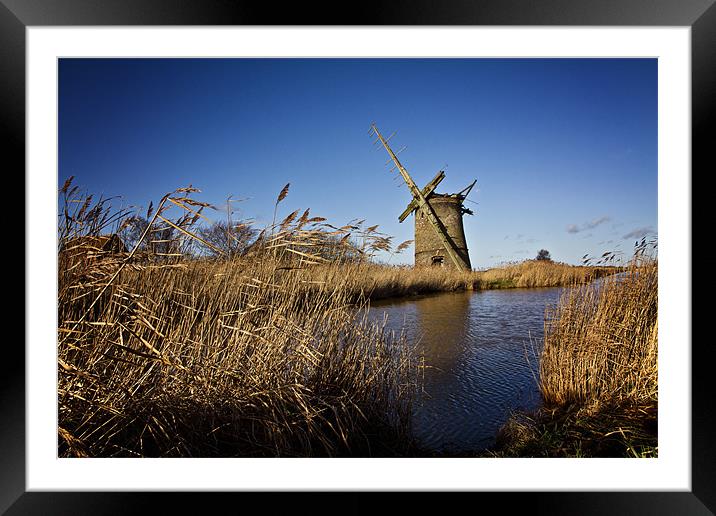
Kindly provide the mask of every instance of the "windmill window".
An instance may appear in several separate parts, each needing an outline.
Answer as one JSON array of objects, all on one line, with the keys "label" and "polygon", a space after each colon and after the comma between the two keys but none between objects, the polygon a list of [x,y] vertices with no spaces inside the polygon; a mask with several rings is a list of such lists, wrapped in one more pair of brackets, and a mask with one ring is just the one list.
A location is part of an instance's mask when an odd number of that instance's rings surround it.
[{"label": "windmill window", "polygon": [[432,256],[432,260],[431,264],[434,266],[443,266],[444,262],[444,257],[442,256],[434,256],[433,258]]}]

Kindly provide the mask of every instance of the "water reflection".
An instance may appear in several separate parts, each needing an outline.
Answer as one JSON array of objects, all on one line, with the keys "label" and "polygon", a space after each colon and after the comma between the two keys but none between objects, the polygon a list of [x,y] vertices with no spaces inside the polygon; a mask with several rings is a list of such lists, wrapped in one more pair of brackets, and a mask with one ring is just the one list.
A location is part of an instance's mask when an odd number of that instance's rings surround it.
[{"label": "water reflection", "polygon": [[449,303],[445,302],[444,296],[437,296],[425,298],[415,303],[417,332],[422,338],[423,344],[422,349],[424,353],[426,362],[435,371],[428,379],[448,378],[459,364],[470,345],[465,337],[470,334],[470,325],[472,320],[469,316],[470,294],[460,293],[449,297]]},{"label": "water reflection", "polygon": [[533,348],[542,338],[545,305],[557,303],[560,289],[514,289],[443,294],[406,301],[373,303],[371,317],[382,318],[387,315],[389,328],[399,330],[404,324],[409,340],[425,355],[424,388],[414,410],[414,427],[417,439],[425,446],[438,451],[457,453],[482,449],[493,443],[496,431],[505,421],[512,409],[536,409],[540,401],[533,370]]}]

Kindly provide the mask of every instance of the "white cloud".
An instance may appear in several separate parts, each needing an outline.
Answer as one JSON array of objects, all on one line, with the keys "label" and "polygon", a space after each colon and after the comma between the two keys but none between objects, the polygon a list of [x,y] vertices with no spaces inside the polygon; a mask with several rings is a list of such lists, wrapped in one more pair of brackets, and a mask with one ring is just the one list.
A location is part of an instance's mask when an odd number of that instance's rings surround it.
[{"label": "white cloud", "polygon": [[625,239],[629,239],[634,238],[638,239],[651,234],[656,234],[652,227],[643,227],[641,228],[637,228],[626,234],[621,238]]},{"label": "white cloud", "polygon": [[602,224],[612,219],[608,216],[603,216],[584,223],[581,225],[571,224],[567,225],[566,230],[568,233],[575,234],[588,229],[593,229]]}]

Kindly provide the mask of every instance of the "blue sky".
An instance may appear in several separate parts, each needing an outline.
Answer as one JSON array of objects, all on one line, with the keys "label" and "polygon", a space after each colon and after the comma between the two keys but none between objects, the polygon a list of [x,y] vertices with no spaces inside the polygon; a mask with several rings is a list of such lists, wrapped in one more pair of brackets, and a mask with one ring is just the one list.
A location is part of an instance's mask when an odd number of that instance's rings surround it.
[{"label": "blue sky", "polygon": [[[233,204],[237,217],[254,218],[259,226],[271,223],[275,198],[286,183],[291,183],[289,196],[279,205],[283,216],[300,207],[340,225],[358,217],[394,237],[396,244],[413,238],[413,217],[401,224],[396,220],[411,198],[396,171],[389,173],[388,156],[367,134],[372,121],[386,136],[397,130],[391,142],[396,150],[406,145],[399,158],[421,187],[443,168],[447,174],[437,191],[453,194],[477,179],[466,206],[476,212],[463,221],[474,269],[534,257],[541,248],[549,250],[554,260],[577,264],[585,253],[596,257],[609,250],[630,251],[636,239],[657,231],[657,59],[61,59],[59,67],[59,185],[70,175],[86,192],[121,197],[124,204],[146,207],[177,187],[193,185],[203,191],[196,197],[222,207],[229,196],[246,200]],[[412,247],[389,263],[412,263]]]}]

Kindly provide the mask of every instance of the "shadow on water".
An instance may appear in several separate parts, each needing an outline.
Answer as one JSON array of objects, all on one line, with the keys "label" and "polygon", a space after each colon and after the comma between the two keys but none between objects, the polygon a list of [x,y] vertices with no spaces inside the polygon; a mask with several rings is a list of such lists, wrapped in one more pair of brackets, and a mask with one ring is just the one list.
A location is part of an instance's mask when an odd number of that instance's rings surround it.
[{"label": "shadow on water", "polygon": [[415,436],[421,446],[437,452],[456,454],[481,450],[493,444],[497,431],[513,410],[531,410],[537,408],[541,401],[535,378],[534,348],[541,344],[545,306],[557,304],[561,290],[557,288],[495,290],[439,294],[415,299],[374,302],[371,309],[371,317],[381,319],[387,315],[388,328],[398,331],[404,327],[409,340],[425,357],[423,388],[415,405],[413,420]]}]

